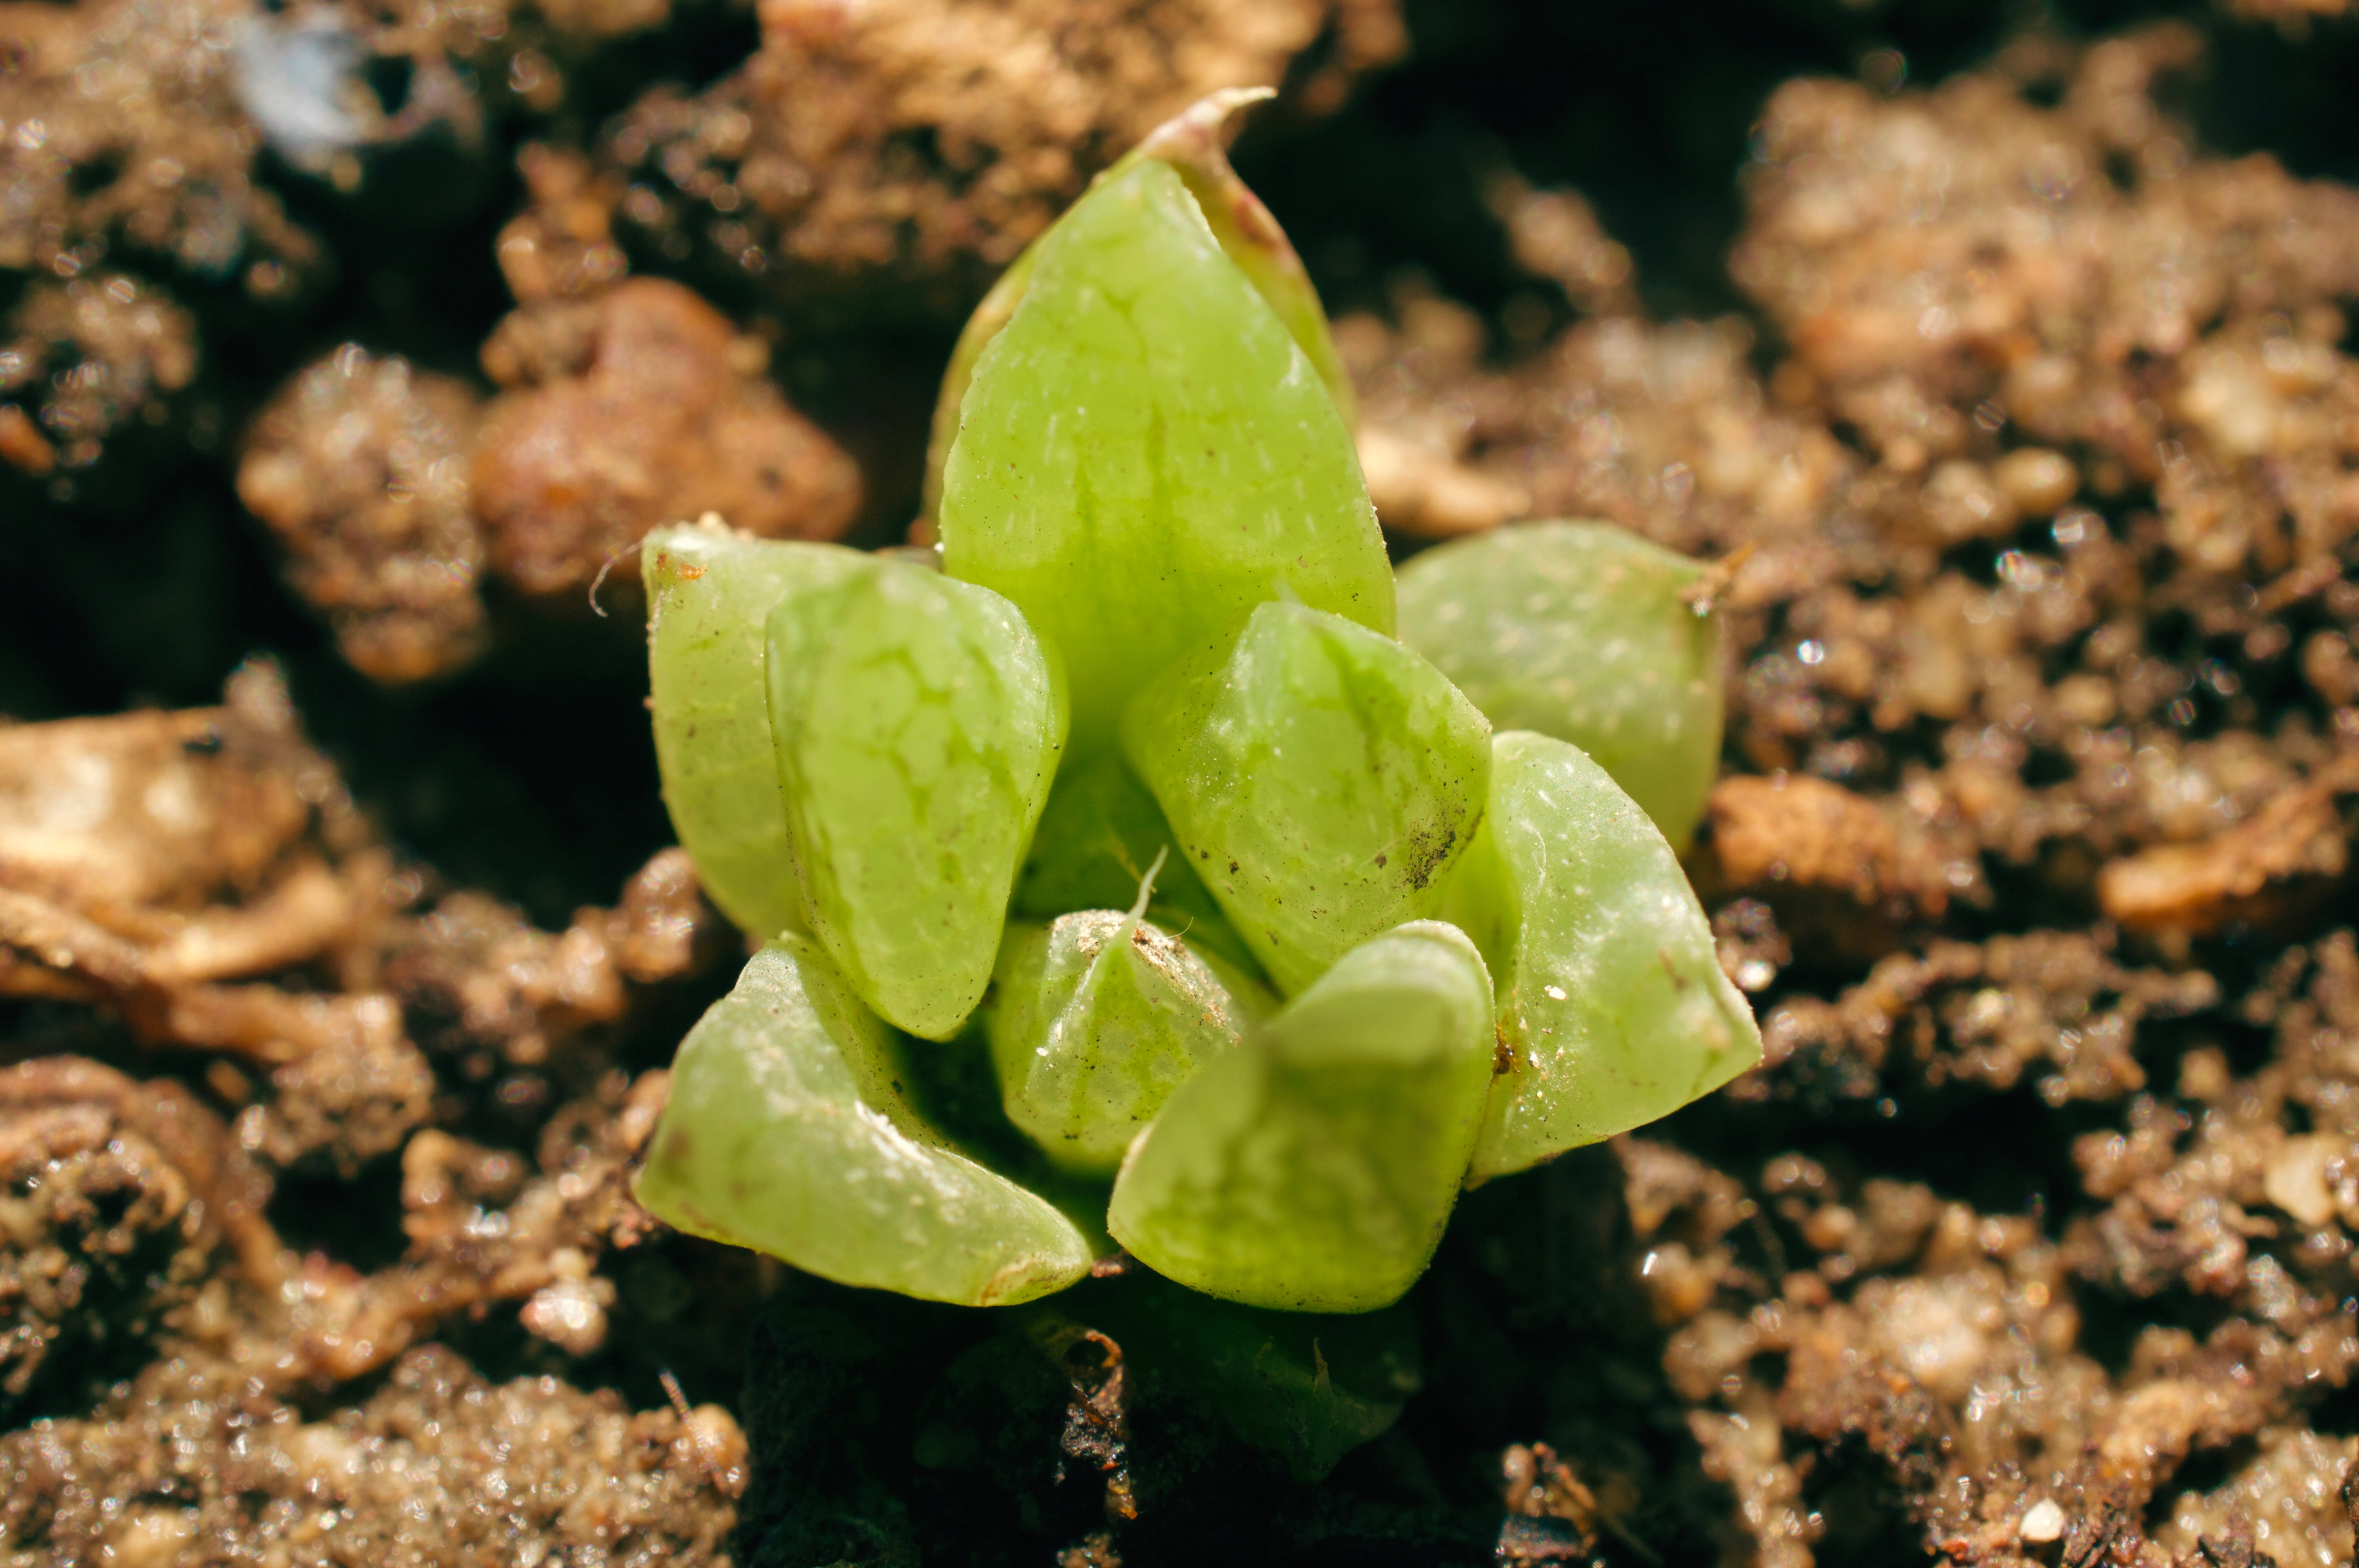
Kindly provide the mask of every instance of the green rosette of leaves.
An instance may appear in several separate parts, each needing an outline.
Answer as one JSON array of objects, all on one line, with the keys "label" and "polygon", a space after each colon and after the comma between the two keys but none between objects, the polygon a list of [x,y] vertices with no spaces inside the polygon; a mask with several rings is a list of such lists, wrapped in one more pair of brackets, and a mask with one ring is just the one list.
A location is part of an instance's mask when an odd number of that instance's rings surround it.
[{"label": "green rosette of leaves", "polygon": [[[761,946],[736,985],[685,1041],[637,1191],[659,1217],[839,1281],[976,1306],[1031,1302],[1082,1279],[1119,1246],[1170,1283],[1261,1313],[1371,1314],[1400,1299],[1429,1264],[1460,1190],[1663,1116],[1757,1061],[1760,1041],[1664,833],[1684,837],[1717,762],[1716,632],[1682,593],[1698,568],[1606,530],[1524,529],[1409,568],[1410,636],[1395,639],[1395,581],[1352,446],[1345,381],[1300,263],[1218,150],[1227,94],[1186,114],[1115,167],[1015,265],[968,327],[945,383],[928,485],[939,557],[755,541],[710,524],[658,531],[646,543],[653,717],[668,808],[714,901]],[[933,1110],[998,1091],[986,1120]]]}]

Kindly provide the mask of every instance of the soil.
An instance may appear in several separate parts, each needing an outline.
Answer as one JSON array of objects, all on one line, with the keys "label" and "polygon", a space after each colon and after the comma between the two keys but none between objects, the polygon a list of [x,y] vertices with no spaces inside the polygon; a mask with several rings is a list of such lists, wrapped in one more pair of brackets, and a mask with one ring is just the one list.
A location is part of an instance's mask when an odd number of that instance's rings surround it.
[{"label": "soil", "polygon": [[[2351,847],[2359,802],[2359,15],[2341,0],[1524,6],[1420,0],[92,0],[0,5],[0,1558],[161,1563],[1515,1563],[2323,1568],[2359,1559],[2359,943]],[[1320,1476],[1179,1357],[1135,1278],[1093,1279],[1027,1317],[875,1298],[669,1231],[628,1196],[673,1047],[745,951],[670,841],[657,795],[630,545],[650,525],[712,511],[760,534],[897,546],[916,519],[931,396],[960,321],[999,267],[1140,132],[1210,89],[1271,82],[1234,156],[1301,248],[1361,394],[1363,462],[1397,553],[1522,517],[1603,517],[1705,559],[1728,635],[1728,741],[1690,871],[1767,1043],[1763,1067],[1663,1123],[1471,1193],[1394,1330],[1309,1325],[1290,1357],[1382,1433]]]}]

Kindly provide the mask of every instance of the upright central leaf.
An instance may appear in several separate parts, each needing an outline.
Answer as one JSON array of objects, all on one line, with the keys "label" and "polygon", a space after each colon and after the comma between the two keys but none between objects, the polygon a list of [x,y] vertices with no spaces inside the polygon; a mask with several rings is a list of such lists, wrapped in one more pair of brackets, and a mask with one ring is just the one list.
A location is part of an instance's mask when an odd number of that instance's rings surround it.
[{"label": "upright central leaf", "polygon": [[939,524],[947,572],[1006,595],[1060,657],[1071,687],[1073,749],[1083,753],[1109,746],[1126,697],[1184,652],[1211,647],[1234,633],[1259,602],[1286,595],[1389,634],[1394,614],[1392,579],[1347,429],[1321,378],[1276,313],[1223,250],[1177,171],[1149,159],[1099,186],[1039,243],[1024,299],[979,358],[947,462]]},{"label": "upright central leaf", "polygon": [[1216,968],[1174,936],[1132,915],[1102,910],[1078,912],[1036,930],[1013,925],[995,978],[998,997],[985,1025],[1008,1116],[1064,1170],[1112,1176],[1133,1139],[1175,1089],[1211,1059],[1235,1045],[1255,1007],[1250,995],[1234,994]]}]

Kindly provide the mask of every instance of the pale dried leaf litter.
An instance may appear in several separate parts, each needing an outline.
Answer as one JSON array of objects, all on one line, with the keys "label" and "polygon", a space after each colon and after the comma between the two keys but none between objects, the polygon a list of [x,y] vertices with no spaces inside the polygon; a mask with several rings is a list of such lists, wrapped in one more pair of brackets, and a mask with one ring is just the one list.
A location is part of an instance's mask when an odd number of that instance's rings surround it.
[{"label": "pale dried leaf litter", "polygon": [[[67,1400],[97,1369],[121,1376],[162,1355],[105,1410],[2,1440],[13,1547],[176,1562],[186,1552],[275,1551],[306,1562],[371,1531],[410,1562],[442,1562],[469,1539],[599,1542],[619,1562],[701,1561],[727,1533],[743,1478],[742,1437],[719,1408],[633,1416],[609,1393],[584,1396],[549,1378],[491,1388],[440,1346],[413,1355],[367,1409],[312,1425],[277,1400],[383,1368],[457,1315],[515,1302],[522,1328],[571,1357],[599,1353],[617,1313],[632,1323],[676,1318],[686,1281],[625,1182],[663,1094],[663,1073],[631,1077],[613,1065],[614,1031],[647,992],[711,961],[716,924],[677,850],[656,858],[612,910],[586,910],[564,934],[543,933],[479,893],[431,893],[432,878],[386,849],[353,809],[332,766],[306,744],[273,670],[249,666],[219,708],[0,727],[0,994],[89,1004],[18,1037],[34,1057],[0,1076],[0,1154],[7,1164],[0,1397]],[[347,1177],[397,1151],[405,1248],[373,1272],[285,1243],[266,1212],[274,1182],[321,1167]],[[201,1093],[125,1076],[208,1052]],[[488,1132],[508,1124],[536,1153],[481,1145],[430,1124],[471,1118]]]}]

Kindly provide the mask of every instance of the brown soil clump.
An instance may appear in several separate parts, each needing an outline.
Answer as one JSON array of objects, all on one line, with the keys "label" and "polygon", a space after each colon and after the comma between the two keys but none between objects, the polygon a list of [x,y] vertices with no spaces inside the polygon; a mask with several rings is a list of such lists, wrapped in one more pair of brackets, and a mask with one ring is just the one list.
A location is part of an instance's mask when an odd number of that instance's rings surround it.
[{"label": "brown soil clump", "polygon": [[[348,344],[305,371],[267,406],[249,438],[239,473],[239,496],[287,548],[288,585],[331,621],[344,657],[375,680],[395,686],[447,674],[480,656],[490,642],[484,577],[529,599],[575,611],[651,526],[714,511],[760,535],[832,540],[852,524],[863,503],[863,478],[850,455],[789,406],[766,376],[767,351],[690,291],[668,280],[629,279],[607,288],[560,258],[538,224],[520,218],[504,242],[504,255],[527,305],[504,320],[482,350],[484,368],[506,390],[485,404],[464,384]],[[637,574],[617,573],[617,599],[629,602]],[[548,195],[549,158],[527,157]]]},{"label": "brown soil clump", "polygon": [[0,1182],[5,1184],[9,1247],[0,1258],[0,1396],[14,1405],[36,1384],[50,1357],[80,1353],[119,1363],[205,1290],[216,1249],[223,1244],[266,1284],[276,1279],[277,1249],[260,1212],[269,1189],[209,1109],[171,1082],[140,1084],[99,1065],[70,1058],[44,1058],[0,1073]]},{"label": "brown soil clump", "polygon": [[474,504],[486,524],[492,564],[504,579],[532,598],[578,594],[654,525],[713,511],[757,536],[831,540],[850,525],[861,504],[860,474],[848,455],[790,408],[765,376],[766,351],[690,292],[665,280],[628,280],[588,303],[528,307],[503,323],[484,349],[485,367],[508,390],[487,408],[472,474]]},{"label": "brown soil clump", "polygon": [[239,474],[239,498],[274,531],[288,552],[289,585],[329,617],[345,659],[375,680],[397,685],[444,673],[472,660],[486,643],[486,616],[478,589],[485,546],[471,503],[466,473],[480,400],[464,384],[348,345],[299,375],[266,408],[250,437]]},{"label": "brown soil clump", "polygon": [[769,0],[760,7],[763,47],[745,68],[698,99],[659,89],[606,139],[606,158],[636,181],[621,210],[628,222],[685,252],[694,235],[743,272],[767,279],[791,300],[889,300],[890,314],[955,313],[1082,191],[1089,177],[1167,118],[1212,90],[1280,83],[1299,57],[1321,48],[1324,64],[1290,87],[1297,109],[1315,114],[1336,107],[1356,76],[1399,56],[1407,41],[1393,0],[1153,0],[1114,5],[1051,0],[1001,5],[965,0],[895,0],[849,10],[820,0]]}]

